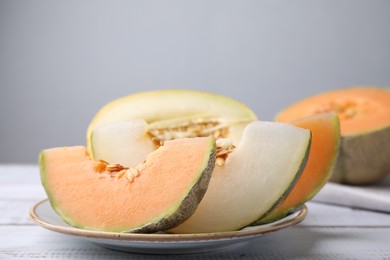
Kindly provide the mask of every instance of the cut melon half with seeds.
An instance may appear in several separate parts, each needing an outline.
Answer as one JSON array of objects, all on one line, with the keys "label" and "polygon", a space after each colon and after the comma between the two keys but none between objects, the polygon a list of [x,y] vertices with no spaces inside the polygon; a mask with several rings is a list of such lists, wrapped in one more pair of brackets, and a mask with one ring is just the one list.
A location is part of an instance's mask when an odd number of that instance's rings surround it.
[{"label": "cut melon half with seeds", "polygon": [[390,89],[371,86],[357,86],[353,87],[334,90],[317,94],[299,101],[284,109],[276,116],[276,120],[282,122],[289,122],[303,117],[325,112],[337,112],[340,122],[341,139],[340,152],[330,181],[355,185],[368,185],[379,181],[385,178],[390,172]]},{"label": "cut melon half with seeds", "polygon": [[127,168],[118,164],[110,164],[100,161],[95,161],[90,158],[85,147],[79,146],[48,149],[40,152],[39,163],[42,183],[49,198],[51,205],[63,220],[73,226],[86,229],[119,232],[154,232],[175,227],[189,217],[195,210],[207,189],[208,183],[215,164],[215,140],[210,137],[200,137],[198,138],[186,138],[169,141],[147,156],[146,161],[134,168]]},{"label": "cut melon half with seeds", "polygon": [[212,136],[216,139],[223,138],[230,138],[234,143],[238,143],[241,137],[243,130],[248,123],[257,119],[256,115],[245,105],[229,97],[203,91],[185,90],[160,90],[156,91],[141,92],[119,98],[108,103],[97,112],[89,124],[87,131],[87,146],[91,152],[91,134],[97,128],[108,123],[119,121],[124,121],[136,119],[142,119],[148,124],[148,133],[153,140],[157,145],[161,142],[177,138],[203,136]]}]

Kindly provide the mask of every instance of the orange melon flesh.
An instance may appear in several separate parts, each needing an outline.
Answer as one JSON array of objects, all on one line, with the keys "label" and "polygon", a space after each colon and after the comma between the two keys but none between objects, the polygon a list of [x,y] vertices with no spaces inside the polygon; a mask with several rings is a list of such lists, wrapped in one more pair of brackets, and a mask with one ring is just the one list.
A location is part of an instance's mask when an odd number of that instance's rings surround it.
[{"label": "orange melon flesh", "polygon": [[307,98],[292,105],[281,111],[276,117],[276,121],[288,122],[301,117],[319,113],[326,111],[332,111],[338,114],[340,121],[341,139],[340,150],[336,165],[332,175],[330,181],[347,184],[358,185],[365,185],[374,183],[379,181],[386,177],[390,171],[390,162],[388,155],[390,152],[390,89],[375,87],[353,87],[349,88],[330,91],[311,97]]},{"label": "orange melon flesh", "polygon": [[312,134],[312,137],[309,156],[306,165],[302,174],[295,186],[283,202],[267,216],[257,222],[257,224],[270,222],[283,217],[315,196],[319,191],[327,182],[330,178],[338,156],[340,141],[339,121],[337,115],[333,113],[325,113],[306,117],[290,122],[295,126],[310,130]]},{"label": "orange melon flesh", "polygon": [[330,177],[338,156],[340,141],[340,132],[339,121],[337,115],[333,113],[325,113],[299,119],[291,122],[295,126],[310,130],[312,134],[312,141],[308,161],[302,174],[295,187],[287,198],[284,204],[294,204],[300,202],[304,202],[312,198],[327,181]]},{"label": "orange melon flesh", "polygon": [[[62,218],[71,225],[88,229],[110,231],[130,231],[141,228],[151,223],[156,223],[163,218],[168,218],[176,213],[179,209],[186,197],[196,187],[196,199],[191,202],[200,201],[207,187],[210,176],[214,166],[214,140],[210,138],[193,138],[168,141],[158,149],[147,156],[146,161],[138,166],[139,176],[130,181],[126,178],[126,174],[113,176],[102,166],[102,162],[91,160],[85,147],[80,146],[48,149],[41,152],[40,161],[41,179],[53,207]],[[184,205],[184,210],[194,211],[197,205]],[[181,212],[180,214],[192,214],[192,212]],[[202,181],[201,187],[195,185]]]},{"label": "orange melon flesh", "polygon": [[341,89],[327,92],[302,100],[279,113],[276,118],[279,122],[289,122],[295,119],[323,112],[337,112],[339,116],[340,120],[341,136],[353,135],[383,128],[390,124],[390,92],[388,89],[373,87],[352,87],[354,88]]}]

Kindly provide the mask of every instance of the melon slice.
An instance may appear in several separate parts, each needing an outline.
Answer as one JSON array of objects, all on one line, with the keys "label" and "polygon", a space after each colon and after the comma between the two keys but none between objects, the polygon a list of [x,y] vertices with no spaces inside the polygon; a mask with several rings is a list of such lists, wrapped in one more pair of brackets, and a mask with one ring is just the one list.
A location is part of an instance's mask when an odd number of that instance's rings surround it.
[{"label": "melon slice", "polygon": [[199,206],[193,215],[183,223],[170,231],[174,233],[196,233],[230,231],[237,230],[250,224],[258,219],[274,208],[289,192],[299,177],[302,170],[304,168],[310,145],[310,131],[286,124],[271,122],[264,122],[256,121],[249,124],[245,129],[240,143],[229,156],[223,166],[216,166],[207,191]]},{"label": "melon slice", "polygon": [[223,137],[224,138],[228,137],[232,139],[234,143],[238,143],[245,125],[249,122],[256,120],[256,115],[245,105],[233,99],[223,96],[207,92],[190,90],[161,90],[157,91],[142,92],[119,98],[110,102],[100,109],[93,118],[90,123],[87,130],[87,146],[91,152],[91,134],[94,129],[108,123],[118,121],[124,121],[132,119],[144,119],[149,126],[148,130],[156,142],[162,140],[173,139],[177,137],[186,137],[214,135],[215,138]]},{"label": "melon slice", "polygon": [[339,122],[337,114],[333,113],[322,113],[295,120],[290,124],[310,130],[312,135],[310,151],[309,156],[304,171],[296,184],[292,190],[281,204],[273,210],[265,217],[255,222],[256,225],[275,221],[285,216],[314,197],[327,182],[331,175],[335,165],[339,151],[340,137]]},{"label": "melon slice", "polygon": [[147,123],[141,119],[135,119],[127,121],[119,121],[103,125],[94,129],[91,133],[91,149],[92,155],[95,160],[103,160],[109,163],[117,163],[126,166],[135,166],[143,162],[148,154],[156,149],[154,143],[147,133]]},{"label": "melon slice", "polygon": [[390,89],[375,87],[350,87],[352,88],[340,89],[318,94],[300,101],[290,106],[283,110],[276,116],[276,120],[282,122],[288,122],[302,117],[324,112],[328,112],[332,111],[337,113],[340,119],[341,139],[341,144],[339,156],[332,176],[331,181],[349,184],[361,185],[373,183],[382,179],[390,173],[390,162],[389,158],[390,150]]},{"label": "melon slice", "polygon": [[182,222],[192,214],[206,191],[215,162],[215,141],[207,136],[202,138],[180,139],[169,141],[148,156],[145,162],[134,168],[127,169],[117,164],[113,165],[91,160],[85,147],[80,146],[48,149],[41,152],[39,162],[42,182],[52,206],[62,219],[71,225],[85,229],[120,232],[153,232],[174,227]]}]

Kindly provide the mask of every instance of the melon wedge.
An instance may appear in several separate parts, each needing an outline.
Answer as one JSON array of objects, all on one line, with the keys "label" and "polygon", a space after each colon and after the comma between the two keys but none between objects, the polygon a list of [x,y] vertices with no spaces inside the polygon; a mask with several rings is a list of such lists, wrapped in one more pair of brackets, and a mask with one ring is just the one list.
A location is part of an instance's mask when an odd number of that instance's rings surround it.
[{"label": "melon wedge", "polygon": [[[119,98],[110,102],[100,109],[93,118],[90,123],[87,130],[87,146],[91,152],[91,134],[94,129],[108,123],[118,121],[124,121],[132,119],[141,119],[145,120],[151,130],[158,133],[161,129],[165,129],[168,125],[170,129],[184,127],[191,128],[195,125],[209,125],[216,130],[222,130],[225,135],[230,138],[237,144],[244,128],[247,123],[256,119],[256,115],[245,105],[231,98],[220,95],[207,92],[190,90],[160,90],[156,91],[143,92],[134,94]],[[208,134],[203,132],[202,137]],[[192,135],[181,137],[194,137]],[[195,132],[198,137],[199,133]],[[209,133],[217,133],[215,131]]]},{"label": "melon wedge", "polygon": [[147,123],[141,119],[135,119],[127,121],[120,121],[106,124],[96,128],[91,133],[91,149],[92,155],[95,160],[103,160],[109,163],[118,163],[124,166],[133,167],[143,162],[148,154],[154,151],[156,147],[147,133]]},{"label": "melon wedge", "polygon": [[331,181],[342,183],[358,185],[364,185],[373,183],[381,180],[390,173],[390,162],[389,158],[390,150],[390,90],[385,88],[365,86],[360,87],[353,87],[325,92],[299,101],[283,110],[277,115],[276,120],[282,122],[288,122],[302,117],[320,113],[333,111],[338,114],[340,120],[341,138],[341,144],[339,156],[332,176]]},{"label": "melon wedge", "polygon": [[135,168],[125,169],[119,165],[107,165],[102,162],[91,160],[85,147],[78,146],[48,149],[40,152],[39,163],[42,183],[52,206],[62,219],[71,225],[85,229],[120,232],[153,232],[174,227],[182,222],[192,214],[206,191],[215,162],[215,141],[207,136],[202,138],[188,138],[169,141],[148,156],[145,162]]},{"label": "melon wedge", "polygon": [[314,197],[327,182],[332,174],[337,158],[339,151],[340,137],[339,122],[337,114],[333,113],[323,113],[295,120],[290,124],[310,130],[312,135],[310,151],[309,156],[304,171],[296,184],[292,190],[281,204],[273,210],[265,217],[255,222],[256,225],[272,222],[282,218]]},{"label": "melon wedge", "polygon": [[246,126],[240,143],[229,156],[223,166],[216,166],[214,171],[206,194],[193,215],[183,223],[170,231],[174,233],[197,233],[231,231],[237,230],[250,224],[263,216],[281,202],[293,187],[305,165],[310,145],[310,131],[286,124],[271,122],[265,122],[255,121]]}]

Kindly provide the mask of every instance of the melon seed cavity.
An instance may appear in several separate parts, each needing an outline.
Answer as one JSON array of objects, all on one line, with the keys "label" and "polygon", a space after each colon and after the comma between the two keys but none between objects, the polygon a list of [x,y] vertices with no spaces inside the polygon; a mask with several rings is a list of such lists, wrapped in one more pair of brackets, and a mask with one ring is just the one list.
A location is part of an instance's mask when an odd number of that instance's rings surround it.
[{"label": "melon seed cavity", "polygon": [[185,138],[200,137],[213,136],[216,140],[216,163],[218,166],[222,166],[230,153],[234,150],[235,146],[227,138],[229,135],[229,127],[234,124],[242,122],[221,122],[218,118],[204,117],[198,117],[200,118],[173,119],[160,122],[156,122],[149,125],[148,134],[156,146],[157,147],[161,146],[165,141],[180,138]]},{"label": "melon seed cavity", "polygon": [[337,100],[335,101],[331,101],[327,103],[323,104],[320,105],[315,111],[316,115],[317,113],[330,112],[336,112],[341,120],[350,120],[355,118],[360,115],[366,113],[370,108],[371,110],[372,104],[367,100]]}]

